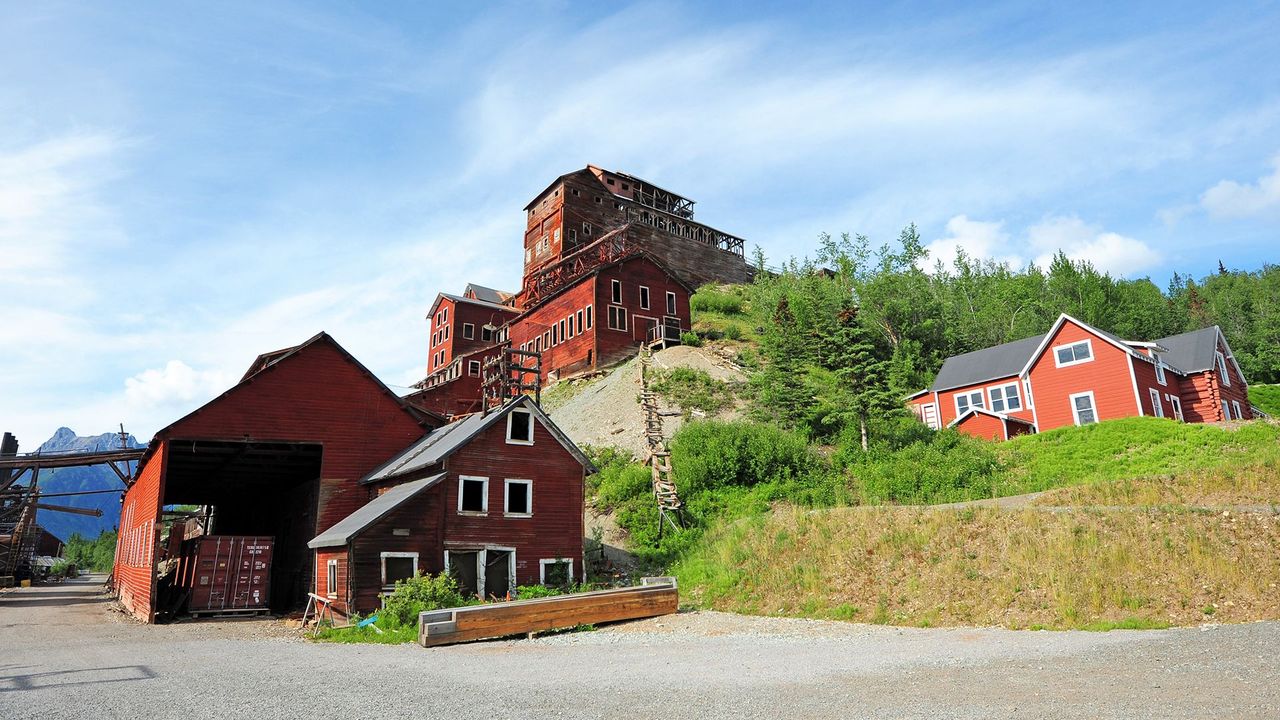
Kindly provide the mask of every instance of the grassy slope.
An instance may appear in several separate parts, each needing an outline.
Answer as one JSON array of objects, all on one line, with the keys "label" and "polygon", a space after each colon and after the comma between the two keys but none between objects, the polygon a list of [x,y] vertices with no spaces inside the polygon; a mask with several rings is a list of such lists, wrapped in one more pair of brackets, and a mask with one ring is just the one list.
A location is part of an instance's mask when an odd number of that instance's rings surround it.
[{"label": "grassy slope", "polygon": [[[826,617],[914,625],[992,624],[1016,627],[1144,627],[1194,623],[1208,619],[1237,620],[1280,617],[1280,552],[1280,518],[1273,514],[1222,514],[1188,506],[1274,504],[1280,496],[1280,424],[1254,423],[1228,428],[1137,417],[1023,438],[997,446],[1004,469],[994,487],[998,496],[1056,488],[1038,501],[1039,505],[1086,506],[1075,512],[968,510],[874,507],[809,512],[785,507],[768,514],[721,522],[707,533],[675,567],[688,601],[698,606],[742,612]],[[1092,506],[1151,505],[1120,511],[1093,510]]]},{"label": "grassy slope", "polygon": [[1250,385],[1248,389],[1249,399],[1252,404],[1273,417],[1280,417],[1280,385],[1274,384],[1270,385]]},{"label": "grassy slope", "polygon": [[997,446],[997,453],[1006,470],[997,484],[996,495],[1003,496],[1098,482],[1175,474],[1207,469],[1236,467],[1264,462],[1280,463],[1280,425],[1262,422],[1229,427],[1184,423],[1158,418],[1126,418],[1080,428],[1063,428],[1035,435],[1022,436]]},{"label": "grassy slope", "polygon": [[1125,512],[1079,512],[854,508],[818,512],[783,507],[769,514],[718,526],[675,567],[686,601],[698,606],[748,613],[799,615],[907,625],[999,625],[1013,627],[1108,628],[1120,623],[1142,627],[1280,617],[1280,552],[1280,524],[1275,516],[1160,510]]}]

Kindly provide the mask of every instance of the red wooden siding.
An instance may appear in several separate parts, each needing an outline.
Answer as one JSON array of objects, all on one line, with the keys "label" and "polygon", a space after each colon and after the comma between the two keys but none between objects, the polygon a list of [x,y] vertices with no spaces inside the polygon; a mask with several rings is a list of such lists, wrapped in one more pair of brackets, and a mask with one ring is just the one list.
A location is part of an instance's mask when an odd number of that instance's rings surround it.
[{"label": "red wooden siding", "polygon": [[[553,375],[566,375],[576,370],[594,367],[596,363],[596,337],[603,321],[598,306],[593,307],[591,328],[586,328],[586,308],[593,303],[593,287],[597,280],[594,274],[585,277],[566,290],[548,300],[514,322],[510,331],[512,347],[534,350],[541,346],[543,378]],[[577,314],[582,311],[583,325],[581,333],[577,329]],[[568,321],[572,313],[574,328],[570,330]],[[561,335],[560,322],[564,320],[564,331]]]},{"label": "red wooden siding", "polygon": [[341,352],[328,343],[317,342],[255,376],[192,416],[176,423],[166,433],[169,438],[225,439],[238,442],[248,436],[256,440],[322,443],[323,449],[316,532],[323,531],[367,502],[369,493],[357,481],[427,431],[372,379],[351,364]]},{"label": "red wooden siding", "polygon": [[[664,272],[662,268],[644,258],[635,258],[600,272],[595,288],[597,336],[597,363],[609,364],[634,353],[636,345],[644,338],[644,324],[637,316],[653,318],[661,322],[666,315],[666,292],[674,292],[676,296],[676,316],[682,329],[687,330],[690,326],[689,291]],[[622,306],[627,317],[627,329],[623,331],[610,329],[608,307],[612,305],[612,280],[618,280],[621,284]],[[640,302],[640,286],[649,287],[650,300],[649,309],[642,308]]]},{"label": "red wooden siding", "polygon": [[[444,507],[441,502],[441,487],[437,485],[408,500],[352,540],[351,547],[354,609],[364,612],[379,608],[379,596],[383,589],[381,552],[418,552],[418,568],[420,572],[434,574],[443,571],[443,553],[441,533]],[[409,533],[397,535],[396,530]]]},{"label": "red wooden siding", "polygon": [[[429,352],[427,373],[431,374],[446,367],[455,358],[493,345],[496,340],[492,337],[485,342],[483,329],[486,324],[499,328],[519,312],[514,308],[504,309],[494,307],[488,304],[480,304],[464,301],[455,301],[442,295],[430,320]],[[471,339],[465,336],[470,325]]]},{"label": "red wooden siding", "polygon": [[160,518],[163,469],[167,454],[165,441],[156,441],[155,450],[140,470],[138,478],[126,493],[123,501],[112,578],[113,586],[123,606],[138,619],[147,622],[153,621],[154,559],[158,535],[156,527]]},{"label": "red wooden siding", "polygon": [[[317,568],[315,590],[315,594],[332,599],[334,610],[344,614],[350,614],[348,588],[349,570],[348,552],[346,547],[317,549],[315,559]],[[330,587],[328,583],[328,563],[332,560],[337,561],[336,569],[337,581],[335,587]]]},{"label": "red wooden siding", "polygon": [[954,427],[959,431],[972,436],[987,440],[1001,441],[1005,439],[1004,420],[984,413],[972,413]]},{"label": "red wooden siding", "polygon": [[[1134,393],[1129,354],[1067,319],[1062,323],[1029,373],[1035,398],[1036,417],[1041,432],[1059,427],[1071,425],[1075,422],[1069,397],[1079,392],[1092,391],[1094,395],[1095,413],[1099,421],[1137,415],[1139,406]],[[1063,368],[1056,367],[1054,347],[1085,339],[1091,340],[1093,360]],[[1143,361],[1134,359],[1135,364]]]},{"label": "red wooden siding", "polygon": [[[507,444],[505,419],[483,433],[446,461],[448,475],[442,480],[446,523],[443,538],[446,547],[464,545],[516,547],[516,580],[519,585],[539,582],[539,560],[563,558],[573,560],[575,578],[582,574],[584,467],[539,423],[535,423],[533,445]],[[457,510],[460,475],[488,477],[488,513],[484,516],[460,515]],[[503,517],[505,479],[526,479],[532,481],[532,517]]]},{"label": "red wooden siding", "polygon": [[[1217,343],[1217,351],[1223,353],[1230,385],[1226,385],[1217,370],[1210,371],[1213,383],[1210,387],[1215,390],[1219,407],[1224,400],[1228,402],[1234,401],[1239,403],[1241,407],[1241,413],[1245,419],[1252,419],[1253,415],[1248,400],[1247,385],[1244,378],[1240,375],[1231,359],[1231,354],[1220,338]],[[1231,417],[1237,420],[1234,405],[1231,409]]]},{"label": "red wooden siding", "polygon": [[[990,389],[1016,383],[1022,405],[1020,410],[1004,414],[1033,422],[1033,415],[1024,385],[1018,377],[1008,377],[937,392],[938,410],[941,426],[945,427],[957,418],[955,398],[961,394],[966,394],[978,390],[983,392],[984,409],[991,409]],[[919,404],[926,404],[933,401],[933,393],[929,393],[913,401]]]}]

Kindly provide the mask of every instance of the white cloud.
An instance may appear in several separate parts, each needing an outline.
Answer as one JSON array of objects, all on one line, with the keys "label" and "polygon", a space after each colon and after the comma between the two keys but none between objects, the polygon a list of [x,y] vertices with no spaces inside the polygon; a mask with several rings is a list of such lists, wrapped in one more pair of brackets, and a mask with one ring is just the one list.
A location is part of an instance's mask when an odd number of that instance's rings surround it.
[{"label": "white cloud", "polygon": [[1226,218],[1238,218],[1255,216],[1274,211],[1280,211],[1280,154],[1272,160],[1273,170],[1269,175],[1264,175],[1253,184],[1243,184],[1230,180],[1223,180],[1207,190],[1200,198],[1200,204],[1211,216]]},{"label": "white cloud", "polygon": [[125,398],[131,406],[146,410],[161,407],[184,406],[198,400],[203,400],[226,388],[229,380],[223,372],[215,370],[198,371],[179,360],[170,360],[163,368],[146,370],[125,380]]},{"label": "white cloud", "polygon": [[1047,267],[1056,252],[1061,251],[1071,260],[1088,262],[1101,271],[1120,276],[1129,276],[1155,266],[1160,262],[1160,255],[1145,242],[1113,232],[1107,232],[1076,217],[1050,217],[1029,228],[1027,232],[1030,250],[1039,253],[1034,259],[1035,264],[1043,268]]},{"label": "white cloud", "polygon": [[938,259],[949,267],[961,247],[970,258],[993,261],[1016,269],[1031,263],[1045,269],[1059,250],[1072,260],[1088,262],[1101,271],[1120,276],[1129,276],[1155,266],[1160,262],[1160,255],[1143,241],[1113,232],[1107,232],[1076,217],[1054,216],[1028,227],[1022,237],[1015,238],[1005,231],[1003,221],[974,221],[963,214],[950,219],[946,225],[947,235],[925,245],[930,254],[925,269],[933,267]]},{"label": "white cloud", "polygon": [[930,270],[938,261],[948,268],[952,265],[961,249],[970,257],[1016,266],[1022,265],[1023,261],[1013,249],[1010,236],[1003,229],[1004,223],[971,220],[966,215],[959,215],[950,219],[946,225],[947,236],[928,243],[926,249],[929,254],[926,262],[922,263],[923,269]]}]

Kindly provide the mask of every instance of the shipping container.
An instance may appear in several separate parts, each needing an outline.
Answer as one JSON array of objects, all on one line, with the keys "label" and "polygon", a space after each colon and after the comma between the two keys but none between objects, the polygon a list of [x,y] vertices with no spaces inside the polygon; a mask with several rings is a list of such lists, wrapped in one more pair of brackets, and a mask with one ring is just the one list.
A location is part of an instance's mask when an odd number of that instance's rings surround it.
[{"label": "shipping container", "polygon": [[211,535],[198,537],[184,542],[179,582],[189,593],[188,610],[193,615],[222,613],[265,612],[269,606],[270,575],[275,538],[259,536],[227,536]]}]

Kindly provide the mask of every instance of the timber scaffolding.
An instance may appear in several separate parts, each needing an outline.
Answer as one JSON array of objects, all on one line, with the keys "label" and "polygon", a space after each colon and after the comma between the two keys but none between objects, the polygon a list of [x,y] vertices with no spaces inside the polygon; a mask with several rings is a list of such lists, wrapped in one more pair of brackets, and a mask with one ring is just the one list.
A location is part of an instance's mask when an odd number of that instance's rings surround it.
[{"label": "timber scaffolding", "polygon": [[537,272],[529,278],[520,296],[522,308],[530,308],[599,267],[642,253],[627,236],[628,223],[607,231],[597,240],[565,256],[553,265]]},{"label": "timber scaffolding", "polygon": [[[482,412],[486,414],[492,410],[502,407],[509,400],[529,392],[533,394],[534,402],[540,405],[541,370],[541,353],[513,348],[508,341],[501,344],[496,355],[485,360],[483,367],[482,388],[483,386]],[[532,382],[526,380],[526,375],[532,375]]]},{"label": "timber scaffolding", "polygon": [[649,386],[649,376],[652,364],[652,348],[659,344],[666,344],[660,332],[658,338],[641,344],[639,369],[641,386],[640,400],[645,416],[645,435],[647,447],[646,464],[650,466],[652,488],[659,513],[659,538],[664,524],[669,524],[673,530],[680,530],[683,507],[675,482],[670,452],[666,445],[660,411],[658,407],[656,394]]},{"label": "timber scaffolding", "polygon": [[[17,454],[17,440],[8,432],[0,440],[0,586],[31,575],[37,536],[36,516],[39,510],[43,510],[100,517],[102,510],[71,507],[42,502],[38,485],[41,470],[107,464],[115,473],[126,487],[104,492],[124,492],[134,479],[127,463],[140,459],[146,448],[128,448],[95,452],[76,452]],[[55,493],[44,497],[58,497],[104,493],[97,491]],[[123,470],[117,463],[126,463]],[[25,476],[26,483],[18,484]]]}]

